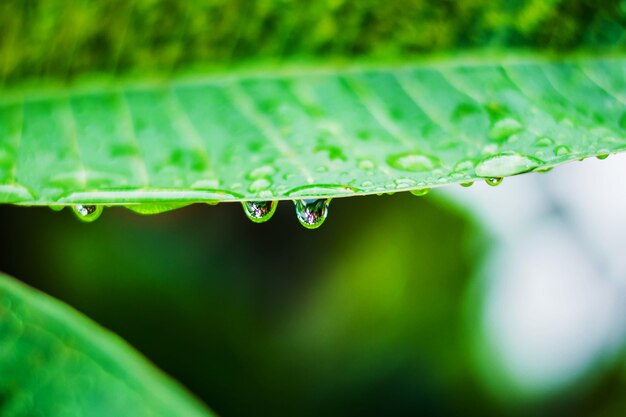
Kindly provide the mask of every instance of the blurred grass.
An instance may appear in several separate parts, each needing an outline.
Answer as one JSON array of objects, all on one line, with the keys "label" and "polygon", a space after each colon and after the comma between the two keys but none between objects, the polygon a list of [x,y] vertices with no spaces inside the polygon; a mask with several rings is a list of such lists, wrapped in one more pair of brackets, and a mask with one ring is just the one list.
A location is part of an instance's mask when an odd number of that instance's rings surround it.
[{"label": "blurred grass", "polygon": [[202,0],[180,2],[173,0],[88,1],[82,0],[4,0],[0,4],[0,79],[7,83],[25,79],[65,79],[90,72],[122,73],[167,72],[196,65],[218,67],[255,60],[348,59],[363,57],[380,60],[407,58],[421,54],[462,49],[487,48],[496,49],[519,48],[564,51],[580,48],[610,48],[622,50],[626,47],[626,4],[619,0],[495,0],[433,1],[421,0],[356,1],[336,0],[320,0],[313,2],[301,0]]}]

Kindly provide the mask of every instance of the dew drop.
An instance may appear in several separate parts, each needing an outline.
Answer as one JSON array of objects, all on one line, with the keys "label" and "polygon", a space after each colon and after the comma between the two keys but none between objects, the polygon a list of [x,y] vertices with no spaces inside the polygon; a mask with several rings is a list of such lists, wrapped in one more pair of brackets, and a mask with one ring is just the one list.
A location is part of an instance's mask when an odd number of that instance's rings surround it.
[{"label": "dew drop", "polygon": [[248,173],[247,177],[252,180],[271,176],[275,174],[276,170],[273,166],[269,165],[265,165],[258,167]]},{"label": "dew drop", "polygon": [[547,168],[536,169],[535,172],[542,173],[547,173],[551,171],[552,171],[553,167],[545,167]]},{"label": "dew drop", "polygon": [[330,199],[307,199],[305,200],[297,200],[294,202],[296,207],[296,215],[301,225],[308,229],[315,229],[321,226],[327,217]]},{"label": "dew drop", "polygon": [[554,145],[554,141],[552,138],[545,136],[541,136],[535,141],[535,145],[538,147],[548,147]]},{"label": "dew drop", "polygon": [[482,177],[495,178],[519,174],[533,170],[542,164],[544,162],[536,158],[526,155],[514,153],[503,153],[494,155],[488,157],[479,162],[475,169],[476,175]]},{"label": "dew drop", "polygon": [[249,193],[257,193],[261,191],[266,190],[272,185],[272,182],[265,178],[260,178],[253,181],[248,188]]},{"label": "dew drop", "polygon": [[519,132],[524,129],[523,125],[517,120],[512,118],[504,118],[496,122],[491,129],[489,134],[492,139],[496,141],[502,141]]},{"label": "dew drop", "polygon": [[359,161],[358,166],[360,169],[365,170],[371,170],[375,168],[375,164],[371,160],[365,159],[363,159]]},{"label": "dew drop", "polygon": [[607,159],[609,157],[609,153],[604,151],[599,151],[601,152],[597,155],[596,156],[597,159],[602,160]]},{"label": "dew drop", "polygon": [[563,156],[568,154],[572,151],[571,150],[568,146],[564,145],[560,145],[554,148],[554,152],[555,156]]},{"label": "dew drop", "polygon": [[484,179],[486,183],[491,186],[496,186],[500,184],[503,180],[503,178],[501,177],[491,177],[491,178]]},{"label": "dew drop", "polygon": [[50,205],[49,208],[53,211],[58,212],[63,210],[64,206],[62,205]]},{"label": "dew drop", "polygon": [[99,218],[103,211],[103,207],[95,205],[86,205],[81,204],[73,206],[73,210],[76,215],[81,221],[86,222],[93,222]]},{"label": "dew drop", "polygon": [[472,181],[468,182],[466,182],[460,183],[461,186],[466,188],[470,187],[475,183]]},{"label": "dew drop", "polygon": [[387,161],[393,168],[404,171],[415,172],[431,171],[439,164],[434,158],[424,154],[418,153],[404,153],[390,156]]},{"label": "dew drop", "polygon": [[243,208],[246,215],[250,220],[256,223],[262,223],[268,221],[274,214],[276,210],[278,203],[277,201],[246,201],[242,203]]},{"label": "dew drop", "polygon": [[411,190],[410,193],[415,196],[419,196],[418,197],[427,195],[430,191],[430,189],[426,188],[421,189]]}]

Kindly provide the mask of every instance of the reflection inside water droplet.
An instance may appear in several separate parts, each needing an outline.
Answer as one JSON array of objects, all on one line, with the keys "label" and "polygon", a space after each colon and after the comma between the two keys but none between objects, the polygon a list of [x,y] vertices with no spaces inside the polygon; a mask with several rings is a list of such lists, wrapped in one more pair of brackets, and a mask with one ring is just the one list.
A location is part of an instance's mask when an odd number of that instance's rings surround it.
[{"label": "reflection inside water droplet", "polygon": [[503,178],[501,177],[491,177],[493,178],[488,178],[484,181],[489,185],[492,186],[496,186],[500,184],[503,180]]},{"label": "reflection inside water droplet", "polygon": [[246,216],[252,221],[256,223],[262,223],[268,221],[273,215],[276,210],[278,203],[277,201],[257,201],[253,202],[247,201],[242,203]]},{"label": "reflection inside water droplet", "polygon": [[301,225],[308,229],[315,229],[321,226],[327,217],[328,213],[328,207],[331,200],[329,199],[308,199],[304,200],[297,200],[294,202],[296,207],[296,214]]},{"label": "reflection inside water droplet", "polygon": [[73,210],[76,215],[81,221],[86,222],[93,222],[99,218],[103,211],[103,207],[95,205],[85,205],[81,204],[73,206]]}]

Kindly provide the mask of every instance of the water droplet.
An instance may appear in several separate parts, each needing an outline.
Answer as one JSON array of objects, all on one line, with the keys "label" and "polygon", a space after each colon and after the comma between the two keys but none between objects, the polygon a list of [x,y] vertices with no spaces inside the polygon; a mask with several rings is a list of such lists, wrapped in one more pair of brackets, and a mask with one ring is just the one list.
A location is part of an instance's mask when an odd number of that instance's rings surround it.
[{"label": "water droplet", "polygon": [[266,190],[270,187],[272,183],[268,179],[264,178],[260,178],[256,180],[248,187],[248,191],[251,193],[256,193],[260,191]]},{"label": "water droplet", "polygon": [[488,178],[484,181],[489,185],[492,186],[496,186],[500,184],[503,180],[503,178],[501,177],[491,177],[493,178]]},{"label": "water droplet", "polygon": [[474,166],[475,166],[473,161],[468,159],[461,161],[455,165],[454,170],[456,172],[470,171],[473,170]]},{"label": "water droplet", "polygon": [[430,189],[426,188],[422,188],[424,189],[420,189],[412,190],[409,192],[415,196],[423,196],[427,195],[430,191]]},{"label": "water droplet", "polygon": [[276,170],[273,166],[269,165],[264,165],[254,169],[248,174],[248,178],[252,180],[271,176],[275,174]]},{"label": "water droplet", "polygon": [[518,120],[508,117],[497,121],[490,130],[489,135],[493,140],[497,141],[501,141],[508,138],[513,135],[523,130],[523,126]]},{"label": "water droplet", "polygon": [[306,229],[315,229],[321,226],[327,217],[330,199],[308,199],[306,200],[298,200],[294,202],[296,207],[296,214],[299,221]]},{"label": "water droplet", "polygon": [[489,178],[509,176],[519,174],[530,171],[541,165],[543,161],[527,155],[512,153],[502,153],[494,155],[488,157],[479,162],[475,169],[476,175]]},{"label": "water droplet", "polygon": [[88,205],[81,204],[73,206],[73,210],[79,219],[84,222],[93,222],[99,218],[103,211],[103,207],[95,205]]},{"label": "water droplet", "polygon": [[546,173],[550,172],[553,168],[554,167],[545,167],[547,168],[536,169],[535,172],[542,173]]},{"label": "water droplet", "polygon": [[371,170],[375,168],[375,164],[371,160],[365,159],[363,159],[359,161],[358,166],[360,169],[365,170]]},{"label": "water droplet", "polygon": [[61,205],[50,205],[49,208],[53,211],[57,212],[62,211],[65,206]]},{"label": "water droplet", "polygon": [[571,149],[568,146],[564,145],[560,145],[554,148],[554,152],[555,156],[563,156],[568,154],[571,153]]},{"label": "water droplet", "polygon": [[419,153],[404,153],[390,156],[386,161],[394,168],[400,170],[412,172],[421,172],[433,170],[438,165],[438,161],[434,157]]},{"label": "water droplet", "polygon": [[467,187],[471,187],[474,183],[475,182],[472,181],[468,182],[460,183],[461,186],[467,188]]},{"label": "water droplet", "polygon": [[552,138],[545,136],[540,136],[535,142],[535,146],[540,147],[548,147],[554,145],[554,141]]},{"label": "water droplet", "polygon": [[490,155],[495,154],[498,150],[498,145],[496,144],[488,144],[490,145],[485,146],[482,151],[484,155]]},{"label": "water droplet", "polygon": [[601,150],[597,156],[596,154],[596,158],[600,160],[603,160],[609,157],[609,152],[607,151]]},{"label": "water droplet", "polygon": [[252,221],[256,223],[262,223],[268,221],[274,214],[276,210],[278,203],[277,201],[246,201],[242,203],[246,216]]}]

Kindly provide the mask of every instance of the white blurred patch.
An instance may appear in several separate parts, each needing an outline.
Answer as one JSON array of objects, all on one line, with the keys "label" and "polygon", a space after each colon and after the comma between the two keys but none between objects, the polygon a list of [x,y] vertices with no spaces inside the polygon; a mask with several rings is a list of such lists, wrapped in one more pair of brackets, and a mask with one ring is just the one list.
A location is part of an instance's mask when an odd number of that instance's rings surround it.
[{"label": "white blurred patch", "polygon": [[[489,381],[492,387],[502,390],[512,388],[525,397],[541,397],[566,388],[591,375],[599,361],[609,361],[626,339],[626,180],[626,156],[620,154],[603,161],[591,160],[559,167],[547,174],[530,174],[506,179],[496,188],[484,186],[440,191],[471,209],[494,236],[494,249],[487,260],[480,303],[484,343],[494,356],[491,360],[503,381]],[[493,379],[494,372],[485,378]]]}]

